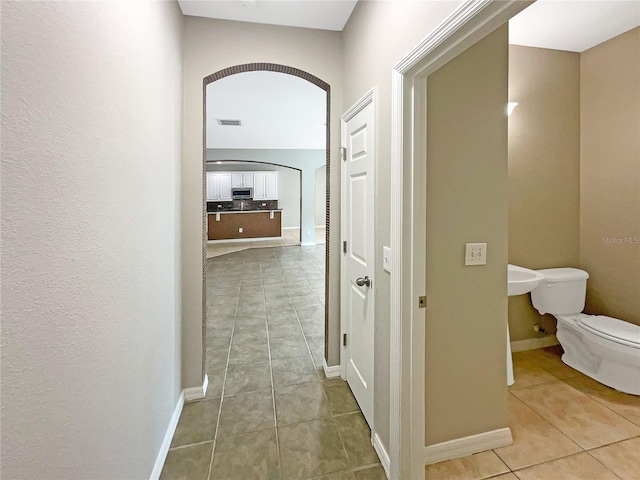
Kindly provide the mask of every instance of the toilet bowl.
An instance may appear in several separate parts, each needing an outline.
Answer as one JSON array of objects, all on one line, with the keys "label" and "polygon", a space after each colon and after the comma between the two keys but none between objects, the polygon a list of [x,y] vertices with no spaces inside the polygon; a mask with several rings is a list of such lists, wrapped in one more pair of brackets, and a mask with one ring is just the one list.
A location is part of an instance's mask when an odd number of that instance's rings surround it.
[{"label": "toilet bowl", "polygon": [[562,359],[565,364],[614,389],[631,394],[640,395],[640,326],[611,317],[581,313],[584,307],[588,272],[573,268],[552,268],[538,271],[545,276],[541,284],[530,293],[533,305],[541,314],[550,313],[557,319],[557,337],[564,350]]}]

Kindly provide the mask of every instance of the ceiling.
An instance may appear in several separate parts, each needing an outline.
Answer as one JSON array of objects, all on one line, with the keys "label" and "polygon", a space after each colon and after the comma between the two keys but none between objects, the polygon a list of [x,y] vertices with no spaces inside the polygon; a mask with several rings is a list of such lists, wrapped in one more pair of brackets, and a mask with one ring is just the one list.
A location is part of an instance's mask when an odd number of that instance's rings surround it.
[{"label": "ceiling", "polygon": [[184,15],[240,21],[246,22],[308,28],[338,31],[342,31],[358,0],[210,0],[178,0]]},{"label": "ceiling", "polygon": [[511,44],[576,52],[582,52],[592,47],[640,25],[640,2],[636,0],[629,1],[605,0],[600,1],[588,0],[572,0],[568,1],[548,0],[539,0],[509,21],[509,38]]},{"label": "ceiling", "polygon": [[[313,84],[298,77],[281,73],[264,71],[255,71],[228,76],[207,85],[206,96],[207,127],[206,132],[207,148],[285,149],[324,149],[326,145],[326,92]],[[220,126],[217,119],[241,120],[242,126]]]},{"label": "ceiling", "polygon": [[[249,72],[224,78],[207,86],[207,148],[306,149],[325,149],[326,95],[323,90],[297,77],[273,72]],[[581,52],[640,25],[640,0],[538,0],[510,21],[510,43],[534,47]],[[305,0],[178,0],[184,14],[241,21],[334,30],[342,30],[356,4],[356,0],[331,0],[327,1]],[[217,119],[238,119],[243,123],[240,127],[219,126]]]}]

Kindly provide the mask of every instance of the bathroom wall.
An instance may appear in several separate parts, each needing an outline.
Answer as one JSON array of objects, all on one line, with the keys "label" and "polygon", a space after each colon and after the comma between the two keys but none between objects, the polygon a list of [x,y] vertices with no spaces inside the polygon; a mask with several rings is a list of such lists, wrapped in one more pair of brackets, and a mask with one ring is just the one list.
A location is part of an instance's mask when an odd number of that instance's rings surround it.
[{"label": "bathroom wall", "polygon": [[640,324],[640,27],[581,53],[581,166],[580,173],[581,191],[580,214],[580,264],[589,274],[586,311],[595,314],[604,314]]},{"label": "bathroom wall", "polygon": [[[429,76],[427,80],[427,235],[426,293],[428,301],[426,313],[425,386],[425,441],[431,445],[507,427],[506,352],[506,334],[507,312],[506,280],[508,214],[507,157],[507,122],[505,111],[508,93],[508,27],[504,25],[471,47]],[[487,264],[482,266],[464,266],[464,243],[479,241],[488,243]]]},{"label": "bathroom wall", "polygon": [[[580,225],[580,53],[509,45],[509,101],[519,102],[509,119],[509,263],[535,269],[563,266],[579,267]],[[551,333],[555,332],[555,319],[549,315],[542,316],[532,307],[529,294],[509,298],[509,321],[511,340],[515,341],[544,336],[533,331],[533,325],[538,322]]]},{"label": "bathroom wall", "polygon": [[0,475],[3,479],[149,479],[180,394],[180,250],[180,183],[182,128],[182,15],[176,2],[43,2],[1,1],[2,59],[2,140],[1,357],[2,424]]}]

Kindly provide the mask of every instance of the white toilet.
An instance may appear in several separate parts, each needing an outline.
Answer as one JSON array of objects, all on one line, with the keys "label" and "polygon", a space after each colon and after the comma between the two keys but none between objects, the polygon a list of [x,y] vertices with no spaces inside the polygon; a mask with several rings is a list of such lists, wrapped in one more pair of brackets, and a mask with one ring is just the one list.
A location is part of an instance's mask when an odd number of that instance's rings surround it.
[{"label": "white toilet", "polygon": [[531,292],[532,305],[542,314],[551,313],[557,320],[557,337],[565,352],[562,357],[563,362],[571,367],[612,388],[630,394],[640,395],[640,326],[611,317],[590,315],[581,313],[585,305],[586,283],[589,276],[587,272],[573,268],[553,268],[538,271],[545,277],[541,284]]}]

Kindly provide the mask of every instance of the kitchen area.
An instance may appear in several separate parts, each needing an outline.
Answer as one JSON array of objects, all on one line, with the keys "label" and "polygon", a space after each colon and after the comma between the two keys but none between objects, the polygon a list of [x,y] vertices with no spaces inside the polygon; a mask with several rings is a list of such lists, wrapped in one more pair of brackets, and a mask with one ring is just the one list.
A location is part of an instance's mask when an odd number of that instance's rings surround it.
[{"label": "kitchen area", "polygon": [[208,171],[206,177],[207,207],[207,237],[209,241],[220,243],[226,243],[231,241],[264,240],[282,239],[282,210],[278,204],[278,171]]}]

